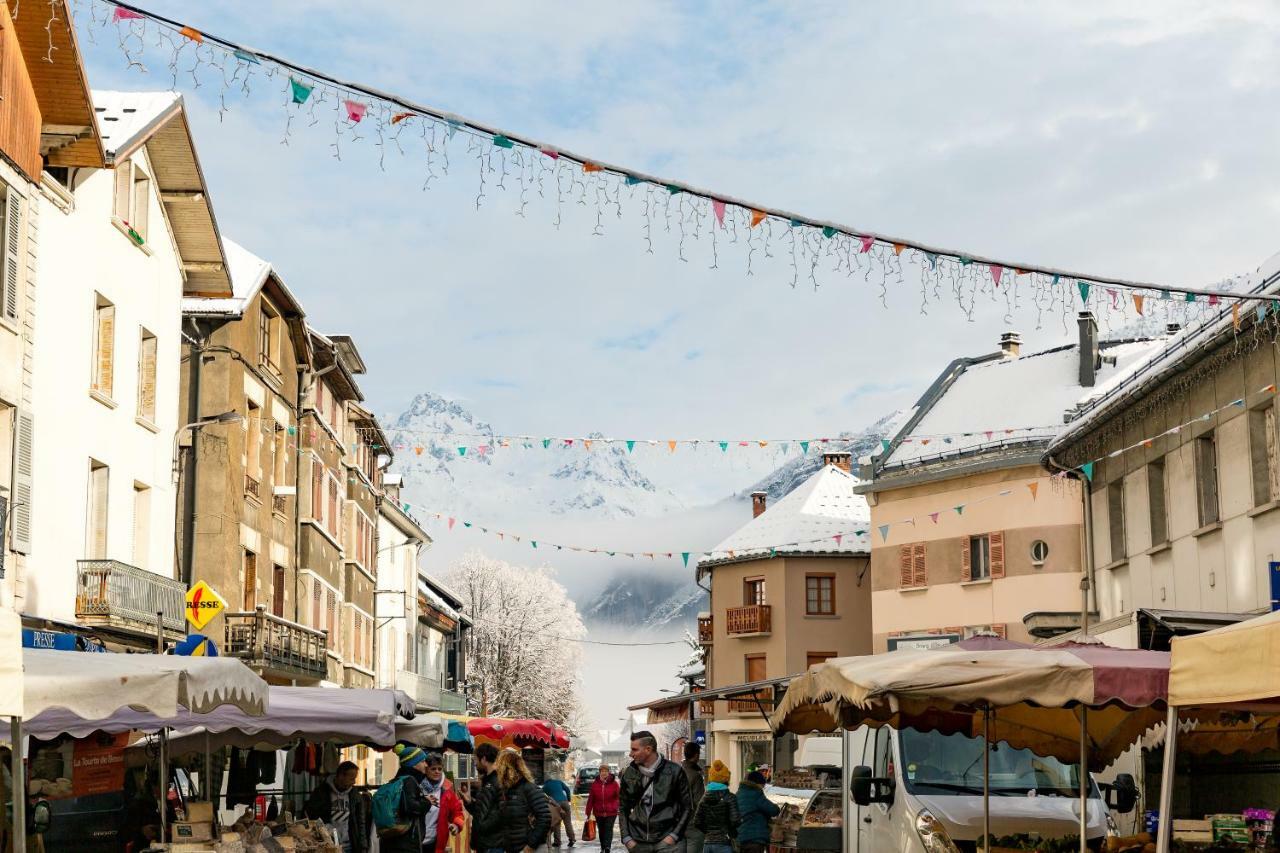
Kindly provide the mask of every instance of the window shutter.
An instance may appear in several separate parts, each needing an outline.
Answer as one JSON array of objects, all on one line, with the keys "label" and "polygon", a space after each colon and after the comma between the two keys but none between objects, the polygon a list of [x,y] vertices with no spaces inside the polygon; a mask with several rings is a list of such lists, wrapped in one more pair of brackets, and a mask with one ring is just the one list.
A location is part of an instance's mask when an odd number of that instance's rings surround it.
[{"label": "window shutter", "polygon": [[114,305],[102,305],[97,308],[97,375],[95,379],[95,388],[108,397],[112,397],[113,385],[114,329]]},{"label": "window shutter", "polygon": [[318,521],[323,518],[324,482],[322,468],[317,458],[312,457],[310,461],[312,476],[312,484],[310,517]]},{"label": "window shutter", "polygon": [[244,591],[244,611],[251,611],[256,607],[257,566],[256,561],[257,555],[247,550],[244,555],[245,564]]},{"label": "window shutter", "polygon": [[318,579],[312,578],[312,627],[318,630],[322,630],[323,626],[321,623],[321,585]]},{"label": "window shutter", "polygon": [[3,316],[15,321],[18,315],[19,277],[21,265],[21,196],[12,188],[6,188],[4,195],[4,214],[2,244],[3,242]]},{"label": "window shutter", "polygon": [[1269,479],[1269,495],[1270,501],[1280,499],[1280,447],[1277,443],[1276,408],[1273,404],[1265,409],[1265,429],[1266,451]]},{"label": "window shutter", "polygon": [[327,592],[327,627],[329,631],[329,648],[335,648],[336,644],[336,639],[335,635],[338,632],[336,594],[332,589]]},{"label": "window shutter", "polygon": [[904,545],[900,547],[900,587],[905,588],[913,587],[914,579],[912,552],[912,545]]},{"label": "window shutter", "polygon": [[990,553],[990,560],[991,578],[996,579],[1005,577],[1005,558],[1004,533],[1001,531],[989,533]]},{"label": "window shutter", "polygon": [[151,182],[140,169],[134,171],[134,179],[132,187],[132,217],[130,224],[136,233],[145,241],[148,235],[150,191]]},{"label": "window shutter", "polygon": [[109,469],[104,465],[91,470],[91,498],[93,510],[90,528],[90,558],[95,559],[107,559],[108,525]]},{"label": "window shutter", "polygon": [[913,586],[920,587],[928,586],[926,559],[926,543],[923,542],[912,545],[912,550]]},{"label": "window shutter", "polygon": [[972,580],[971,551],[972,545],[972,541],[970,537],[964,537],[961,541],[962,552],[961,571],[961,582],[968,582]]},{"label": "window shutter", "polygon": [[140,380],[138,414],[147,420],[154,421],[156,416],[156,373],[157,339],[151,335],[144,335],[141,341],[139,362]]},{"label": "window shutter", "polygon": [[114,210],[115,216],[126,222],[131,218],[132,164],[130,160],[115,164],[114,175]]},{"label": "window shutter", "polygon": [[31,554],[33,477],[34,413],[19,408],[16,415],[15,456],[13,471],[13,491],[10,512],[13,517],[11,550],[24,554]]}]

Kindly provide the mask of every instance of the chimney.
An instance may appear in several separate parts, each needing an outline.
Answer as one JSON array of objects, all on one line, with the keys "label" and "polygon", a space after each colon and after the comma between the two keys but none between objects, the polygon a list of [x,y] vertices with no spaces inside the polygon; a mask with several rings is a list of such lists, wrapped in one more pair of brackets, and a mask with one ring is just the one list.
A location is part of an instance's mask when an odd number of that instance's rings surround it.
[{"label": "chimney", "polygon": [[1013,331],[1002,333],[999,344],[1003,358],[1010,359],[1018,358],[1020,354],[1020,349],[1022,341],[1020,334]]},{"label": "chimney", "polygon": [[1093,312],[1083,311],[1078,314],[1079,340],[1079,384],[1083,387],[1094,387],[1100,359],[1097,324]]},{"label": "chimney", "polygon": [[1180,323],[1168,323],[1166,326],[1166,334],[1171,336],[1180,332],[1182,327]]},{"label": "chimney", "polygon": [[766,511],[767,492],[761,491],[756,491],[751,494],[753,509],[753,518],[758,517]]},{"label": "chimney", "polygon": [[848,473],[851,473],[852,463],[852,456],[851,452],[839,451],[828,451],[823,453],[823,462],[824,466],[829,465],[834,466]]}]

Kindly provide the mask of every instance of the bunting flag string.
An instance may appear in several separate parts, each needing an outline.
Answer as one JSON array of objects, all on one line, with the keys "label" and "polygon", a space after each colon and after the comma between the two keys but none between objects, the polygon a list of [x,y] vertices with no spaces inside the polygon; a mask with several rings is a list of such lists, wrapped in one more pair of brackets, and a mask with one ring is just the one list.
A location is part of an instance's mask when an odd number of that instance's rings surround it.
[{"label": "bunting flag string", "polygon": [[176,90],[181,79],[197,89],[210,80],[220,86],[220,115],[228,110],[228,93],[248,97],[256,83],[279,87],[286,116],[282,144],[289,144],[295,117],[304,116],[314,126],[331,110],[334,131],[333,154],[340,161],[344,146],[371,138],[383,169],[388,148],[419,150],[425,162],[424,190],[439,176],[448,174],[459,143],[477,165],[479,186],[475,201],[478,208],[495,188],[518,193],[518,215],[524,216],[533,196],[555,202],[555,224],[559,228],[566,203],[595,209],[593,235],[602,234],[607,214],[622,220],[624,204],[639,206],[645,221],[641,230],[649,254],[662,234],[672,233],[680,260],[688,262],[688,242],[709,243],[710,268],[718,269],[722,246],[737,243],[750,276],[757,258],[781,257],[789,264],[793,288],[803,279],[817,289],[821,278],[861,276],[864,283],[878,287],[880,301],[887,305],[890,283],[906,287],[904,263],[914,265],[919,275],[921,308],[948,292],[971,317],[980,294],[1010,310],[1026,301],[1040,312],[1056,309],[1066,321],[1081,305],[1149,316],[1157,303],[1170,318],[1186,318],[1222,300],[1271,300],[1270,296],[1222,289],[1196,288],[1082,273],[944,248],[763,205],[583,155],[320,71],[118,0],[73,0],[78,7],[87,4],[92,25],[114,26],[128,66],[144,71],[147,51],[160,50]]}]

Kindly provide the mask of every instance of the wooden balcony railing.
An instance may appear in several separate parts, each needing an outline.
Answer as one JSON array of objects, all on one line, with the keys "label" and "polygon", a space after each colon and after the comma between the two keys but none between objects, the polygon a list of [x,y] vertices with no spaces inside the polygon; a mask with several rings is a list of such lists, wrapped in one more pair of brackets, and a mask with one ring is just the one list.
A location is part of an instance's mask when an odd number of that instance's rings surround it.
[{"label": "wooden balcony railing", "polygon": [[286,678],[323,679],[327,672],[326,651],[329,633],[313,629],[267,613],[265,607],[259,605],[254,611],[226,613],[225,637],[223,655],[239,659],[252,668],[260,672]]},{"label": "wooden balcony railing", "polygon": [[715,703],[711,700],[698,700],[697,705],[697,715],[699,718],[708,719],[714,718],[715,714]]},{"label": "wooden balcony railing", "polygon": [[766,713],[772,710],[773,704],[773,694],[771,689],[762,689],[756,693],[759,703],[757,705],[757,699],[749,696],[744,698],[736,698],[728,700],[728,709],[730,713],[759,713],[762,706]]},{"label": "wooden balcony railing", "polygon": [[753,634],[767,634],[771,632],[771,607],[767,605],[751,605],[735,608],[728,608],[726,612],[726,633],[731,636]]},{"label": "wooden balcony railing", "polygon": [[709,645],[713,643],[713,619],[709,616],[704,617],[698,617],[698,642],[704,645]]},{"label": "wooden balcony railing", "polygon": [[260,481],[247,474],[245,476],[244,490],[246,495],[255,499],[260,499]]},{"label": "wooden balcony railing", "polygon": [[164,613],[161,622],[166,631],[180,632],[185,624],[185,588],[180,582],[116,560],[79,560],[77,566],[76,617],[85,621],[125,629],[131,629],[154,634],[157,614]]}]

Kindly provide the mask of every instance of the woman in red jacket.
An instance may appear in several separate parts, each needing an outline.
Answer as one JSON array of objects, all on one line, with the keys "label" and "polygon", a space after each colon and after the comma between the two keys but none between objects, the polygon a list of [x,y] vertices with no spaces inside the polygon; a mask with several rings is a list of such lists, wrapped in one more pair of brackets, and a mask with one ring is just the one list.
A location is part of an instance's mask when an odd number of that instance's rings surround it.
[{"label": "woman in red jacket", "polygon": [[620,786],[609,765],[601,763],[599,770],[599,775],[591,785],[585,811],[588,819],[594,816],[597,823],[599,844],[602,853],[609,853],[612,844],[614,827],[619,810]]}]

